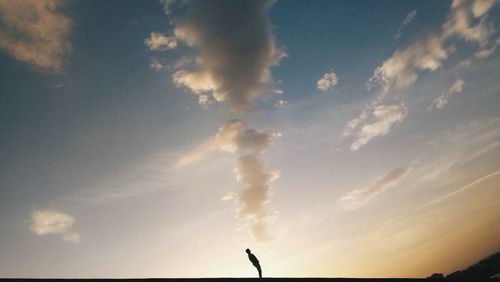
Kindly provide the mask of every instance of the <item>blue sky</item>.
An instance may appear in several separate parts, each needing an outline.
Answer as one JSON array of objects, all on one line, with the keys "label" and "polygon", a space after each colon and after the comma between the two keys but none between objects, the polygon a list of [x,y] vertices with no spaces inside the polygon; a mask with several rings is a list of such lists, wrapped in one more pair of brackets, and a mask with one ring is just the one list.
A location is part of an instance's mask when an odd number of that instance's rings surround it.
[{"label": "blue sky", "polygon": [[251,248],[263,264],[264,276],[387,277],[425,277],[435,272],[450,273],[500,249],[499,209],[495,201],[498,197],[500,141],[498,28],[500,19],[498,1],[242,1],[1,1],[0,6],[0,188],[0,273],[6,277],[194,277],[255,276],[243,250]]}]

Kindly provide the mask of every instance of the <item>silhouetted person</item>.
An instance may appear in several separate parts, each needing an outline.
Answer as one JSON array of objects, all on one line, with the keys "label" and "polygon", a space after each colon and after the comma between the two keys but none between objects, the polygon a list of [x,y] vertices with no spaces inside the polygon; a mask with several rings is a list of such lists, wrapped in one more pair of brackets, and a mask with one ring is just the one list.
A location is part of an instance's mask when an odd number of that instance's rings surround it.
[{"label": "silhouetted person", "polygon": [[257,268],[259,274],[259,278],[262,278],[262,272],[261,267],[259,263],[259,261],[254,254],[251,253],[250,249],[246,249],[246,252],[248,255],[249,260],[252,262],[253,266]]}]

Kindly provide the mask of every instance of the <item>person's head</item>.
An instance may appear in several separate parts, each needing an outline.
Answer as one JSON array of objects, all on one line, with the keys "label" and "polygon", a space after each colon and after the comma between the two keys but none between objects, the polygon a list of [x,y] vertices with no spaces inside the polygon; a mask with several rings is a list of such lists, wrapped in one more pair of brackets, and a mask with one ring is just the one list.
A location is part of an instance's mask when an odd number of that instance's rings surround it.
[{"label": "person's head", "polygon": [[249,253],[247,254],[251,253],[250,249],[247,248],[246,251],[246,253]]}]

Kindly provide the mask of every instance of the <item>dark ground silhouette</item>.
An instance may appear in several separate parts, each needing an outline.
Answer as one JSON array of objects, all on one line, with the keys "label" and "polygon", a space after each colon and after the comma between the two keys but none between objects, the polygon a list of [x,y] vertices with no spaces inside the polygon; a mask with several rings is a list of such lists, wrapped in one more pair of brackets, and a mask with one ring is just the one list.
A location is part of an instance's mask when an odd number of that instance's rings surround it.
[{"label": "dark ground silhouette", "polygon": [[[494,276],[499,276],[500,272],[500,251],[486,258],[471,266],[464,270],[454,272],[445,277],[448,279],[460,279],[466,281],[476,281],[476,279],[483,279],[490,278]],[[499,279],[495,281],[500,281]]]},{"label": "dark ground silhouette", "polygon": [[[438,273],[431,275],[427,278],[165,278],[133,279],[57,279],[57,281],[77,281],[81,280],[106,281],[113,282],[122,281],[145,282],[149,281],[182,282],[223,281],[227,282],[246,281],[257,281],[261,282],[265,280],[276,282],[346,282],[350,281],[355,282],[392,282],[431,281],[469,281],[473,282],[486,281],[500,281],[499,279],[494,279],[488,278],[500,274],[500,252],[498,252],[463,270],[454,272],[445,277]],[[48,281],[48,279],[38,279],[0,278],[0,281],[36,281],[43,280]],[[257,258],[252,254],[252,255],[258,263]],[[253,262],[249,253],[249,259]]]}]

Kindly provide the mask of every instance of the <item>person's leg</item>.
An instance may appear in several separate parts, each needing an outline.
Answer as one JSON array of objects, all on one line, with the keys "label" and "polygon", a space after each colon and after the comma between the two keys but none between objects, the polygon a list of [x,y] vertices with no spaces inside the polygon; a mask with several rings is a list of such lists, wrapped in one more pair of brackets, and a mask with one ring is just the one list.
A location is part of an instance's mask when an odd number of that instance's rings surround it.
[{"label": "person's leg", "polygon": [[260,278],[262,278],[262,270],[260,265],[256,265],[257,271],[258,269],[259,277]]}]

